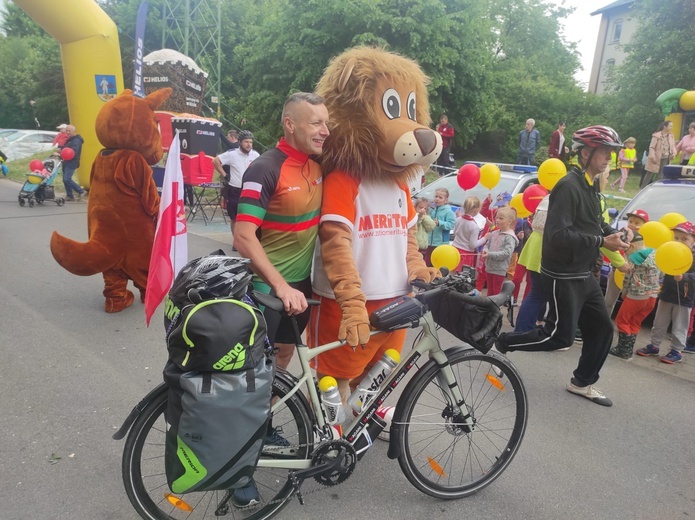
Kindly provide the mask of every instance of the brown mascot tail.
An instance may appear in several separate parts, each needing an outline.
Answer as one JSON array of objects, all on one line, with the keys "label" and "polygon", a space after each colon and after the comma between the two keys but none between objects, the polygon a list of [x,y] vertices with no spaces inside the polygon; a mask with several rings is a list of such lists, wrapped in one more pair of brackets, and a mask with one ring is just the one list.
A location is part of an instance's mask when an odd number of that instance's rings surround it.
[{"label": "brown mascot tail", "polygon": [[[55,260],[68,271],[78,276],[89,276],[109,270],[123,260],[127,234],[125,229],[119,217],[107,208],[94,207],[91,211],[92,215],[90,220],[95,227],[91,231],[90,240],[84,244],[65,237],[54,231],[51,238],[50,247]],[[98,222],[108,222],[108,233]]]}]

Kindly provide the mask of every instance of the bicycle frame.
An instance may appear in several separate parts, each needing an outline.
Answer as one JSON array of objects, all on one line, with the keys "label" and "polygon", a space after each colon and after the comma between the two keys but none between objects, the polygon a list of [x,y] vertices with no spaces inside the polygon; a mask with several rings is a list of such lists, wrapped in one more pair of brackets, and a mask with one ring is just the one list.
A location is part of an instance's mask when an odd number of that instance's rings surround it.
[{"label": "bicycle frame", "polygon": [[[442,381],[442,390],[447,392],[451,403],[459,407],[464,404],[464,400],[448,362],[446,354],[441,348],[432,314],[428,311],[415,325],[407,325],[402,328],[411,328],[422,327],[423,334],[406,357],[402,359],[390,374],[381,384],[375,396],[351,423],[342,437],[352,444],[356,441],[376,411],[423,355],[428,354],[441,367]],[[317,426],[322,430],[327,426],[316,384],[309,363],[316,356],[344,345],[344,341],[337,341],[309,349],[307,345],[297,343],[297,351],[303,374],[288,393],[274,404],[270,411],[274,411],[304,386],[306,386],[311,404],[315,412]],[[266,467],[296,469],[305,469],[311,467],[311,459],[290,460],[286,459],[278,460],[261,458],[258,462],[258,467]],[[465,426],[472,428],[473,422],[468,414],[464,414]],[[367,446],[356,453],[359,455],[367,451],[372,445],[369,439]],[[384,331],[372,331],[371,335],[382,334]]]}]

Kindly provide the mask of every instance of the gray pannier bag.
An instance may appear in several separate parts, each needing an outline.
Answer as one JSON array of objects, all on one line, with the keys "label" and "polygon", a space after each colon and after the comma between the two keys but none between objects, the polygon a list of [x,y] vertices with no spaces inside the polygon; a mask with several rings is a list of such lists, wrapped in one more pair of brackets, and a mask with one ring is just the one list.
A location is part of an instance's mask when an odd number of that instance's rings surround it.
[{"label": "gray pannier bag", "polygon": [[166,303],[165,320],[169,358],[164,370],[164,380],[168,387],[168,401],[166,413],[167,430],[165,452],[165,468],[170,491],[178,494],[195,491],[234,489],[248,485],[261,453],[269,422],[274,366],[268,355],[266,325],[263,315],[246,294],[250,279],[248,260],[217,255],[211,255],[193,261],[185,266],[175,281]]}]

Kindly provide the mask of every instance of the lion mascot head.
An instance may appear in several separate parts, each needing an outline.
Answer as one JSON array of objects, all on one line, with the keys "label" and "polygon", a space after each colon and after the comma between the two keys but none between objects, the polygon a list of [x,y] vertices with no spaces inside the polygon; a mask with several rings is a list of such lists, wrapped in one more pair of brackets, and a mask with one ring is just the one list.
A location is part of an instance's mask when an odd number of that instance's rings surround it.
[{"label": "lion mascot head", "polygon": [[377,48],[355,47],[334,58],[327,67],[317,86],[317,93],[325,98],[331,121],[331,135],[327,138],[320,159],[324,173],[340,170],[359,178],[403,182],[416,175],[420,168],[433,164],[442,152],[441,135],[427,127],[431,122],[427,92],[429,80],[417,63],[400,55]]}]

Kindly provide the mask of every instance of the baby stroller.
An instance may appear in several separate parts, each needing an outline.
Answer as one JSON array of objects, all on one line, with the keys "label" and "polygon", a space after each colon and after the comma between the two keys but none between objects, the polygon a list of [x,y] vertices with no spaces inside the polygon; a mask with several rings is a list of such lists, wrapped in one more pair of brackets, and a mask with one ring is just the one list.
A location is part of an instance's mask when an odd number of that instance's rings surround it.
[{"label": "baby stroller", "polygon": [[58,206],[62,206],[66,202],[63,197],[55,197],[53,184],[62,162],[58,156],[50,156],[52,157],[44,161],[35,161],[42,164],[42,170],[34,169],[33,160],[29,167],[34,171],[25,174],[27,178],[18,196],[18,204],[23,207],[28,202],[29,207],[33,207],[35,203],[41,204],[45,201],[49,200],[55,202]]}]

